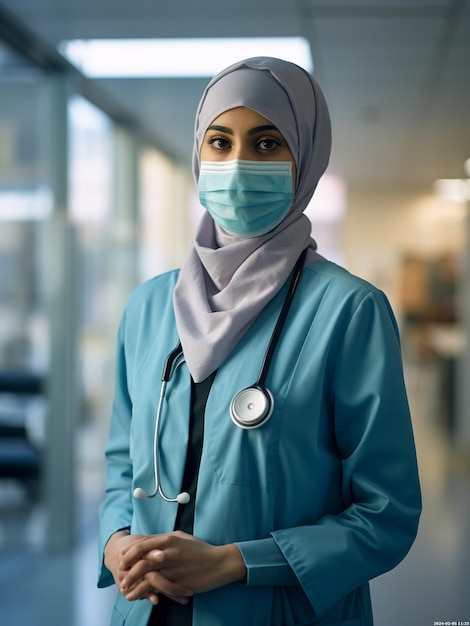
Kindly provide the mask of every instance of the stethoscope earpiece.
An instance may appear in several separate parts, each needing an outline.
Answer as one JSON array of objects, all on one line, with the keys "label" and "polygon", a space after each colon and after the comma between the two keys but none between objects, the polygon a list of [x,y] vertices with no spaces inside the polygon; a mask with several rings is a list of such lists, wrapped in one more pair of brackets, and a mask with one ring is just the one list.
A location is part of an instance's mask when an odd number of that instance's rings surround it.
[{"label": "stethoscope earpiece", "polygon": [[139,488],[134,489],[133,496],[134,494],[134,498],[139,499],[144,499],[150,497],[142,488],[138,487]]},{"label": "stethoscope earpiece", "polygon": [[238,426],[244,429],[253,429],[261,426],[268,421],[272,414],[274,405],[274,399],[270,391],[265,387],[258,385],[254,385],[243,390],[236,394],[232,400],[230,407],[230,415],[233,422]]},{"label": "stethoscope earpiece", "polygon": [[190,500],[190,494],[187,492],[183,492],[177,495],[176,501],[179,503],[177,504],[188,504]]}]

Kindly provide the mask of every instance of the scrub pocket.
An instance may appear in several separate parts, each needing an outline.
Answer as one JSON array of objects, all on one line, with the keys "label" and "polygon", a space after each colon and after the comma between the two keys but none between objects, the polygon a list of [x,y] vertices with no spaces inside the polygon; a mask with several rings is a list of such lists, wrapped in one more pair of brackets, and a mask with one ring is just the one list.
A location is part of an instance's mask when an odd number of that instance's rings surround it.
[{"label": "scrub pocket", "polygon": [[215,420],[210,423],[207,435],[209,443],[209,459],[220,483],[255,488],[268,493],[273,490],[278,461],[278,445],[284,411],[285,402],[283,398],[274,397],[274,410],[269,420],[258,428],[249,430],[243,429],[233,423],[229,415],[221,419]]},{"label": "scrub pocket", "polygon": [[[315,613],[305,593],[301,587],[279,587],[274,590],[271,618],[271,623],[276,626],[364,626],[364,621],[359,617],[352,617],[348,610],[344,606],[333,609],[326,614],[318,618],[315,617]],[[340,615],[347,615],[344,620],[337,620]],[[353,609],[352,615],[357,616],[357,611]]]},{"label": "scrub pocket", "polygon": [[131,602],[127,601],[123,595],[118,594],[112,613],[111,626],[126,626],[126,624],[133,624],[146,625],[152,608],[151,602],[145,600],[139,600]]}]

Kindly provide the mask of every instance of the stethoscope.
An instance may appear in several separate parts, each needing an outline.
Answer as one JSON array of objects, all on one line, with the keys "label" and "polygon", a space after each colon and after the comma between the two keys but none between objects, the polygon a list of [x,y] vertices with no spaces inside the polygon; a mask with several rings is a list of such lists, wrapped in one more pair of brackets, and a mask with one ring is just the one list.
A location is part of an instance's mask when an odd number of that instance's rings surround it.
[{"label": "stethoscope", "polygon": [[[283,305],[264,357],[259,377],[253,385],[237,393],[232,400],[230,406],[230,416],[235,425],[243,429],[249,430],[259,428],[267,422],[273,413],[274,403],[274,398],[271,392],[266,386],[265,382],[273,356],[285,323],[300,277],[304,265],[307,247],[300,256],[295,266],[294,270]],[[161,379],[162,382],[157,409],[155,424],[153,448],[154,452],[154,476],[155,486],[153,491],[148,494],[141,487],[137,487],[133,492],[135,499],[154,498],[158,493],[166,502],[176,502],[180,504],[187,504],[190,500],[190,493],[182,492],[174,498],[167,497],[161,487],[158,447],[158,439],[164,398],[167,385],[176,369],[184,360],[183,350],[180,341],[173,351],[167,356],[164,366]]]}]

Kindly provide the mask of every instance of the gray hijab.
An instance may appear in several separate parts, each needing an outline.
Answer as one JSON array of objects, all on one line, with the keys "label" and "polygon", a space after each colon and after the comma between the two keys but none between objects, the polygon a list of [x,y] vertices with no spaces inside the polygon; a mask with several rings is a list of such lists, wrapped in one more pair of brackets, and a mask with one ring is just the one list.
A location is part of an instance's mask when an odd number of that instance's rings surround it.
[{"label": "gray hijab", "polygon": [[199,153],[206,130],[213,120],[227,110],[241,106],[253,109],[276,126],[286,140],[296,164],[297,180],[293,204],[287,216],[275,229],[262,236],[250,238],[227,233],[214,222],[208,212],[203,215],[192,247],[180,273],[174,293],[174,307],[177,327],[187,365],[195,382],[200,382],[220,366],[265,306],[282,288],[303,249],[309,246],[315,251],[317,245],[310,237],[311,223],[303,213],[318,183],[328,164],[331,146],[331,130],[328,109],[320,88],[311,76],[297,65],[276,58],[254,57],[228,67],[211,80],[203,94],[196,114],[193,165],[194,179],[198,181],[200,164]]}]

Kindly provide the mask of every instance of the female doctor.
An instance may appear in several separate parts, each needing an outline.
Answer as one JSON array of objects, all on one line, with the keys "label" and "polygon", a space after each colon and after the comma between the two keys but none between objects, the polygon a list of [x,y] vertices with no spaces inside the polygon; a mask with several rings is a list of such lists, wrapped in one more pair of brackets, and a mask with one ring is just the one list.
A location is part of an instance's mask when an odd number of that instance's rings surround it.
[{"label": "female doctor", "polygon": [[242,61],[224,70],[209,83],[197,110],[193,164],[201,203],[206,209],[184,267],[157,277],[136,288],[127,302],[119,332],[115,397],[108,445],[106,496],[100,510],[101,525],[99,586],[117,585],[119,591],[112,619],[112,625],[276,626],[317,625],[369,626],[373,623],[368,581],[400,563],[416,536],[421,503],[413,436],[403,377],[397,325],[384,293],[320,256],[310,235],[310,222],[303,213],[328,163],[331,144],[330,120],[324,97],[313,77],[297,66],[279,59],[259,57]]}]

